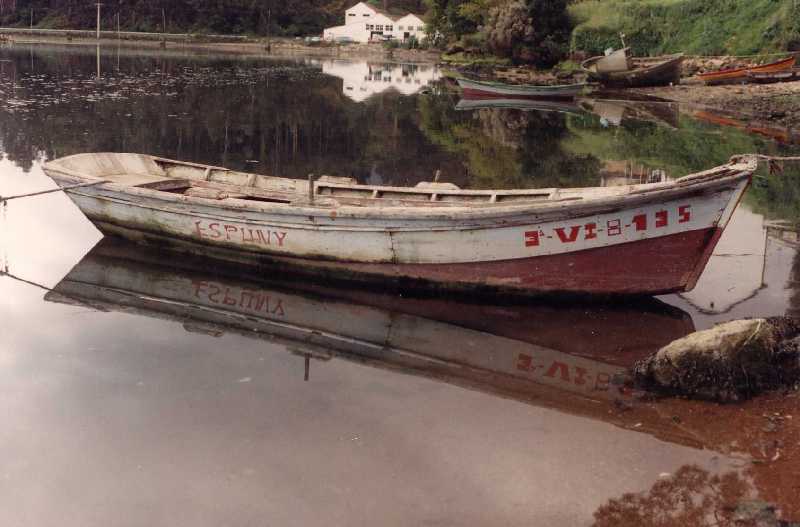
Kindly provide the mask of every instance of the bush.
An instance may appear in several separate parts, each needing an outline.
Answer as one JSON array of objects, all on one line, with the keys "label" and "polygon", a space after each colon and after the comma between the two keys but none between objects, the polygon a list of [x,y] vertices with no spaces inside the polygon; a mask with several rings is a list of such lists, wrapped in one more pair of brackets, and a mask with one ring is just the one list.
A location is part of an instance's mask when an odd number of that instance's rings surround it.
[{"label": "bush", "polygon": [[410,50],[413,49],[418,49],[420,48],[420,44],[418,40],[415,36],[411,36],[403,43],[403,47]]},{"label": "bush", "polygon": [[566,11],[566,0],[514,0],[492,9],[488,18],[485,29],[488,47],[494,53],[503,57],[509,57],[518,62],[532,63],[541,67],[549,67],[559,62],[567,54],[571,23]]},{"label": "bush", "polygon": [[514,57],[515,49],[528,43],[532,43],[534,39],[534,30],[532,18],[528,16],[528,9],[523,0],[515,0],[504,5],[491,9],[486,25],[487,43],[490,50],[495,54],[506,57]]}]

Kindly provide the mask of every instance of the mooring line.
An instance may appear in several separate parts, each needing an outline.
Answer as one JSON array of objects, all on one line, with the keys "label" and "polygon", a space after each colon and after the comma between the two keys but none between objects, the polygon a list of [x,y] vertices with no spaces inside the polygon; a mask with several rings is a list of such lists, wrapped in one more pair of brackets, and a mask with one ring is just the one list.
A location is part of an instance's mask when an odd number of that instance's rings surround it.
[{"label": "mooring line", "polygon": [[109,182],[105,180],[100,180],[100,181],[70,185],[53,189],[28,193],[24,194],[6,197],[0,196],[0,204],[4,204],[11,200],[36,196],[58,192],[79,188],[94,186]]},{"label": "mooring line", "polygon": [[38,283],[27,280],[17,276],[10,272],[9,272],[7,267],[0,271],[0,277],[5,276],[25,284],[30,285],[49,292],[53,292],[53,289]]}]

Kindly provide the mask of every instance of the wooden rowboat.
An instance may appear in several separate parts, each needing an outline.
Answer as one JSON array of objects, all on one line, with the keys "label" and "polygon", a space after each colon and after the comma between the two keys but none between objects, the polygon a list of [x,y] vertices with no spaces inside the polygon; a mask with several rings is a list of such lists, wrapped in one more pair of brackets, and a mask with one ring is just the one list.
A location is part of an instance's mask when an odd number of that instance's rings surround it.
[{"label": "wooden rowboat", "polygon": [[482,99],[494,97],[505,98],[521,98],[560,99],[572,99],[582,94],[585,90],[587,85],[583,83],[564,85],[518,85],[484,81],[478,81],[460,78],[456,81],[462,89],[464,99]]},{"label": "wooden rowboat", "polygon": [[698,74],[698,77],[707,84],[717,84],[729,82],[743,82],[747,81],[750,75],[772,74],[789,71],[794,67],[795,61],[795,57],[794,56],[775,62],[758,66],[751,66],[740,68],[727,69],[713,72]]},{"label": "wooden rowboat", "polygon": [[623,88],[657,86],[661,86],[680,83],[681,67],[684,58],[683,54],[644,58],[636,57],[628,57],[628,69],[620,70],[602,67],[609,57],[599,56],[588,59],[581,64],[582,69],[587,73],[590,81],[601,83],[604,87],[615,88]]},{"label": "wooden rowboat", "polygon": [[747,75],[750,82],[762,84],[767,84],[781,82],[790,82],[800,80],[800,69],[792,69],[788,70],[775,72],[768,72],[748,71]]},{"label": "wooden rowboat", "polygon": [[350,179],[325,176],[312,182],[237,172],[221,168],[137,154],[93,153],[64,157],[43,166],[89,219],[104,232],[147,243],[166,244],[184,251],[233,260],[269,261],[274,268],[337,280],[484,293],[526,293],[657,294],[692,289],[750,180],[757,161],[751,157],[669,182],[608,188],[501,190],[463,190],[449,183],[421,183],[413,188],[361,185]]}]

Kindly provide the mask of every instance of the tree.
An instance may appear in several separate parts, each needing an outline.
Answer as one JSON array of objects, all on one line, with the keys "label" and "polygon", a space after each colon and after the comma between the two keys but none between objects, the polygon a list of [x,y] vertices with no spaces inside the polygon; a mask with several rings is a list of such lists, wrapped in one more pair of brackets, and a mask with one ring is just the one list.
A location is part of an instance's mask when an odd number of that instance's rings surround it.
[{"label": "tree", "polygon": [[566,0],[513,0],[490,10],[485,29],[490,50],[501,56],[513,58],[515,61],[531,63],[543,67],[553,66],[566,55],[571,29],[571,23],[566,10]]}]

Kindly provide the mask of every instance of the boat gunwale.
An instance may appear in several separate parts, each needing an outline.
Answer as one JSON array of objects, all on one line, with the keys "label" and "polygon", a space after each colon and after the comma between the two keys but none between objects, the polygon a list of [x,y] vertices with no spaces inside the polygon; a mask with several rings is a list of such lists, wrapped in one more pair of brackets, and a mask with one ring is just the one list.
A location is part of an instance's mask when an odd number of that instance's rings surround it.
[{"label": "boat gunwale", "polygon": [[476,80],[465,78],[457,78],[456,80],[459,85],[463,83],[486,88],[505,89],[529,91],[532,93],[539,93],[568,91],[573,89],[581,90],[589,85],[586,82],[569,84],[549,85],[517,84],[505,83],[497,81],[488,81]]},{"label": "boat gunwale", "polygon": [[[219,213],[230,212],[237,214],[237,221],[254,221],[261,214],[310,219],[315,228],[322,226],[313,222],[317,217],[332,221],[340,219],[365,220],[407,220],[411,221],[440,220],[452,222],[448,228],[455,229],[462,227],[453,223],[460,220],[507,220],[522,216],[521,221],[530,221],[530,215],[540,216],[568,211],[570,216],[577,216],[598,209],[630,207],[660,199],[674,199],[684,194],[722,186],[751,176],[757,165],[755,158],[740,162],[730,163],[685,176],[672,182],[616,187],[620,190],[596,196],[590,195],[577,199],[544,199],[519,202],[476,203],[470,202],[449,207],[419,206],[358,206],[354,205],[322,206],[301,202],[294,204],[255,201],[233,198],[222,200],[187,196],[142,187],[107,182],[91,187],[65,191],[69,193],[92,198],[127,202],[132,206],[172,212],[165,207],[156,206],[159,202],[203,206]],[[88,176],[56,166],[55,160],[44,165],[47,175],[58,174],[81,184],[101,177]],[[343,189],[357,187],[368,190],[376,189],[414,193],[415,187],[389,187],[362,185],[343,185]],[[157,203],[148,205],[126,201],[123,197],[146,198]],[[521,194],[534,193],[543,189],[523,189],[506,192]],[[199,211],[179,210],[174,213],[202,215]],[[573,193],[602,187],[567,189]],[[476,191],[460,190],[485,195],[494,191]],[[290,221],[292,225],[299,226],[306,222]],[[437,192],[422,188],[416,192]],[[242,212],[250,214],[242,218]],[[99,194],[105,192],[118,195]],[[467,223],[464,228],[472,228]]]},{"label": "boat gunwale", "polygon": [[[770,63],[754,66],[747,66],[739,68],[734,68],[696,74],[700,79],[707,80],[725,80],[748,77],[748,73],[756,73],[771,74],[787,71],[787,69],[782,69],[771,71],[767,68],[786,65],[788,63],[794,65],[796,62],[796,56],[791,57]],[[791,65],[788,69],[790,71]]]}]

